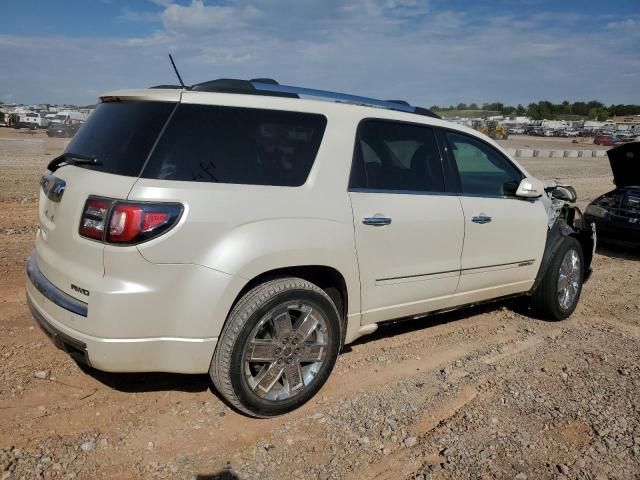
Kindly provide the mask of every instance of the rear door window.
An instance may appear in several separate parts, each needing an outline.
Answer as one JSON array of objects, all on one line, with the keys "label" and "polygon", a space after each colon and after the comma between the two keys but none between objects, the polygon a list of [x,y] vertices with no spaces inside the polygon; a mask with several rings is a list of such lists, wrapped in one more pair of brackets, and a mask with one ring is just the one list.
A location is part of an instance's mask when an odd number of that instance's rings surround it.
[{"label": "rear door window", "polygon": [[363,188],[382,191],[397,192],[445,192],[445,186],[441,158],[433,129],[417,125],[379,120],[366,120],[359,126],[349,188]]},{"label": "rear door window", "polygon": [[175,103],[140,101],[117,102],[101,103],[74,137],[66,150],[71,153],[95,157],[99,164],[80,164],[81,167],[124,176],[138,176],[150,152],[153,145],[175,106]]},{"label": "rear door window", "polygon": [[295,112],[217,106],[181,104],[176,111],[156,147],[141,177],[168,180],[282,186],[299,186],[305,183],[319,149],[326,125],[326,119],[323,115]]}]

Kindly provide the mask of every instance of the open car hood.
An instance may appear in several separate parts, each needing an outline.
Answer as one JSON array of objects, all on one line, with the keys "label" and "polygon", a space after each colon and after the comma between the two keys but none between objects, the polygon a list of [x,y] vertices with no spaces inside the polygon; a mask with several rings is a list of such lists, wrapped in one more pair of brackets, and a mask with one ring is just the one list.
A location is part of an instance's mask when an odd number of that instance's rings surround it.
[{"label": "open car hood", "polygon": [[631,142],[611,149],[607,151],[614,179],[615,185],[619,188],[634,186],[640,186],[640,142]]}]

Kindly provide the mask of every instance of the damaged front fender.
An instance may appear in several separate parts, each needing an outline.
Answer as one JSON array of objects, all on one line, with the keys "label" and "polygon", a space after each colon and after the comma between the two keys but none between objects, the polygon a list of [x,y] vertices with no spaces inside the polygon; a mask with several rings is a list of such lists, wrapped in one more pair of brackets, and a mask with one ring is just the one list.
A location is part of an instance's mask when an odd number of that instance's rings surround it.
[{"label": "damaged front fender", "polygon": [[544,253],[536,279],[529,293],[533,293],[542,280],[552,260],[566,237],[571,236],[577,239],[581,246],[583,251],[584,262],[583,267],[583,283],[588,281],[592,272],[591,264],[594,255],[597,242],[596,228],[594,223],[586,225],[582,216],[582,212],[576,207],[565,203],[556,216],[547,233],[547,236]]}]

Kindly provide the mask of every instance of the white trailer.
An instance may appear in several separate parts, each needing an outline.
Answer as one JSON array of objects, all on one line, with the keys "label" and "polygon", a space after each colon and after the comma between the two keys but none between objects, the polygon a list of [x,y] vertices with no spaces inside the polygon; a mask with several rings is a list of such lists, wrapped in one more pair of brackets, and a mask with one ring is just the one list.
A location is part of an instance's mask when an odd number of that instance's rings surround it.
[{"label": "white trailer", "polygon": [[84,122],[88,118],[88,114],[76,111],[60,111],[51,119],[51,123],[56,124],[64,124],[71,123],[71,121],[75,121]]}]

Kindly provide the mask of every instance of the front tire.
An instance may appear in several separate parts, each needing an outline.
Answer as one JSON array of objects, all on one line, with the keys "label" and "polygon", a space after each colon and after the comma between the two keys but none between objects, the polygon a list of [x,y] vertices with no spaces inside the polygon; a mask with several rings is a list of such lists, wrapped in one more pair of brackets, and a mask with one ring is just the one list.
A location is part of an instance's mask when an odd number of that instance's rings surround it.
[{"label": "front tire", "polygon": [[584,269],[584,258],[582,248],[579,242],[574,237],[566,237],[553,258],[541,282],[536,289],[532,296],[532,306],[535,311],[545,318],[551,320],[563,320],[569,317],[574,311],[578,303],[582,289]]},{"label": "front tire", "polygon": [[252,289],[241,298],[231,311],[220,336],[209,372],[216,389],[237,409],[252,416],[269,417],[286,413],[300,406],[313,397],[326,381],[334,366],[340,348],[341,334],[339,313],[333,301],[323,290],[308,281],[298,278],[282,278],[266,282]]}]

